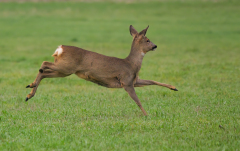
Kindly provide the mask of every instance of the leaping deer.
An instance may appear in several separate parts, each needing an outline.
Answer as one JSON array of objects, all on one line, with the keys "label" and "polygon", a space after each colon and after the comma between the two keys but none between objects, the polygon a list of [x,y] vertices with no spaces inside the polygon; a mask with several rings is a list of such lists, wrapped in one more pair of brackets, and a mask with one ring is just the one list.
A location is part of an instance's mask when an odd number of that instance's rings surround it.
[{"label": "leaping deer", "polygon": [[166,87],[174,91],[178,91],[174,86],[150,80],[145,80],[139,79],[138,73],[141,68],[143,58],[146,53],[150,51],[154,50],[158,47],[153,43],[145,36],[149,26],[141,31],[139,34],[132,25],[130,25],[130,33],[133,38],[130,54],[124,59],[117,58],[115,57],[111,57],[100,54],[72,46],[68,46],[62,45],[58,47],[52,56],[54,56],[54,63],[45,61],[42,64],[39,70],[39,72],[34,82],[27,86],[26,88],[32,88],[31,93],[27,95],[25,101],[27,101],[34,96],[41,80],[45,78],[49,78],[64,77],[74,74],[81,78],[95,83],[102,86],[109,88],[124,88],[130,96],[136,103],[140,108],[145,116],[148,115],[142,106],[140,101],[135,92],[134,87],[140,87],[150,85],[156,85]]}]

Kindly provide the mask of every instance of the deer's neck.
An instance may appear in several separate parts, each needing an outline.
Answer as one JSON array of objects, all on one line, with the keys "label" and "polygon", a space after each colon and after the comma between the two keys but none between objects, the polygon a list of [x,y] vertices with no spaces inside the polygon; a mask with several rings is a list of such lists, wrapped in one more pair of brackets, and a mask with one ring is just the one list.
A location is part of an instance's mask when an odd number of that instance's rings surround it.
[{"label": "deer's neck", "polygon": [[141,53],[140,49],[139,51],[140,48],[133,44],[132,45],[131,50],[129,55],[126,59],[132,66],[136,71],[137,72],[140,70],[142,63],[143,58],[145,54],[143,53]]}]

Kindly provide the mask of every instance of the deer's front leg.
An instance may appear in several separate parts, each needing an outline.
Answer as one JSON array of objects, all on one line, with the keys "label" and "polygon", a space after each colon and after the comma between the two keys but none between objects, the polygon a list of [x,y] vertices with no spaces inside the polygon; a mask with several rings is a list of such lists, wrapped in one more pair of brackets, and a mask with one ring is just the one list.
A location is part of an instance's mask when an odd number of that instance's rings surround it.
[{"label": "deer's front leg", "polygon": [[157,82],[158,81],[147,80],[137,79],[136,84],[135,82],[134,87],[139,87],[151,85],[157,85],[169,88],[170,89],[175,91],[179,91],[176,89],[177,88],[171,85],[166,84]]},{"label": "deer's front leg", "polygon": [[140,101],[137,96],[135,92],[135,90],[133,86],[124,86],[124,88],[128,93],[130,96],[140,108],[145,116],[147,116],[147,114],[143,107],[142,106]]}]

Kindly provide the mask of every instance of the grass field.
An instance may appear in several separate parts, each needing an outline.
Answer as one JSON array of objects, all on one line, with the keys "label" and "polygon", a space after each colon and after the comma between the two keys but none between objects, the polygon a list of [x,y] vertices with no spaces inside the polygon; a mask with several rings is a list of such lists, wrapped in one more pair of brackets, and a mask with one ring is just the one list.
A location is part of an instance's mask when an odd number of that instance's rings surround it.
[{"label": "grass field", "polygon": [[[91,3],[80,2],[14,3],[0,3],[0,150],[154,150],[239,150],[240,142],[240,15],[240,1],[204,1],[198,0],[190,1],[173,1],[130,3],[97,2]],[[129,53],[132,40],[128,29],[131,24],[139,31],[149,26],[147,37],[159,47],[156,51],[150,52],[145,56],[139,78],[158,81],[176,86],[179,91],[175,92],[162,87],[154,86],[136,88],[137,94],[149,116],[145,118],[140,109],[123,89],[108,89],[83,80],[74,75],[64,78],[44,79],[41,83],[35,96],[28,102],[23,101],[30,90],[24,87],[33,82],[43,61],[54,61],[51,56],[57,47],[62,44],[76,46],[110,56],[125,58]]]}]

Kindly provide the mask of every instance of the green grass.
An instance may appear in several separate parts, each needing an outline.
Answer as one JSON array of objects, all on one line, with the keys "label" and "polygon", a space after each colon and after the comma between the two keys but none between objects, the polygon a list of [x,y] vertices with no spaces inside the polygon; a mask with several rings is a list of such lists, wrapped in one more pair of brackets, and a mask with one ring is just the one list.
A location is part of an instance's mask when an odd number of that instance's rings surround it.
[{"label": "green grass", "polygon": [[[180,1],[139,3],[120,3],[106,2],[86,3],[68,2],[56,3],[0,3],[0,150],[155,150],[238,150],[240,145],[240,37],[240,1],[192,1]],[[154,80],[176,86],[179,91],[175,92],[162,87],[152,86],[135,89],[149,117],[144,117],[141,111],[134,102],[123,89],[108,89],[83,80],[74,75],[66,78],[44,79],[41,83],[35,96],[27,103],[23,101],[31,89],[24,89],[27,85],[33,82],[43,61],[53,61],[52,55],[59,44],[73,45],[107,55],[123,58],[129,54],[132,38],[129,33],[130,23],[139,31],[150,25],[147,35],[149,39],[159,46],[155,52],[150,52],[145,56],[139,78]]]}]

